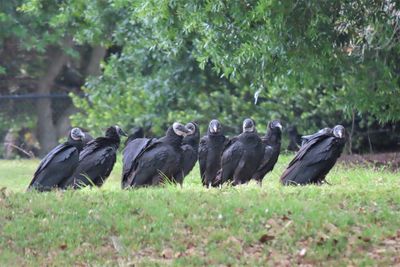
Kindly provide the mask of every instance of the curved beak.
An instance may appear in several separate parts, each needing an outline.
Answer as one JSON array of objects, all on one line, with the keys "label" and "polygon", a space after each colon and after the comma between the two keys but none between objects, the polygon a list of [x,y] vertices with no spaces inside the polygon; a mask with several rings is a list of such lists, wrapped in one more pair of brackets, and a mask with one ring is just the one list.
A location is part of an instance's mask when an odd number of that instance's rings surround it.
[{"label": "curved beak", "polygon": [[[189,123],[185,125],[185,128],[188,129],[188,135],[190,135],[194,134],[196,130],[196,126],[192,123]],[[188,128],[190,127],[188,126],[193,126],[193,129],[192,127]]]},{"label": "curved beak", "polygon": [[178,125],[176,129],[183,133],[185,134],[183,135],[186,135],[190,133],[190,131],[183,125]]},{"label": "curved beak", "polygon": [[217,123],[212,122],[210,125],[210,132],[215,133],[219,132],[218,131],[218,127]]},{"label": "curved beak", "polygon": [[127,137],[129,135],[127,133],[120,128],[119,129],[119,133],[118,131],[119,135]]},{"label": "curved beak", "polygon": [[78,135],[81,139],[81,140],[85,138],[85,135],[83,131],[80,131]]},{"label": "curved beak", "polygon": [[281,131],[282,129],[283,128],[281,123],[279,121],[276,125]]}]

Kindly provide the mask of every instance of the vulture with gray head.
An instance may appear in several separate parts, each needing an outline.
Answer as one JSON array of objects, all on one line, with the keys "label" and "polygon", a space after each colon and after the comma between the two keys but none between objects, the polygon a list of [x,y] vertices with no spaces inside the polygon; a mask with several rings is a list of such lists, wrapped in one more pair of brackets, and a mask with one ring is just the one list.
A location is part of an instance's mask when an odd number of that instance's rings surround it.
[{"label": "vulture with gray head", "polygon": [[122,188],[139,187],[145,186],[158,185],[166,180],[175,181],[175,177],[182,169],[182,145],[183,137],[187,135],[189,131],[185,126],[177,122],[175,122],[167,131],[165,136],[159,139],[151,139],[141,138],[131,141],[124,150],[123,157]]},{"label": "vulture with gray head", "polygon": [[255,122],[251,119],[245,119],[243,123],[243,133],[242,133],[231,141],[225,149],[222,155],[221,162],[221,170],[217,177],[218,183],[224,183],[230,180],[234,186],[235,185],[246,183],[252,178],[257,169],[264,154],[262,140],[258,135],[255,126]]},{"label": "vulture with gray head", "polygon": [[345,128],[341,125],[336,125],[333,129],[325,128],[316,133],[305,138],[302,146],[293,159],[281,177],[281,184],[288,185],[320,184],[324,182],[326,176],[335,164],[342,152],[345,144]]},{"label": "vulture with gray head", "polygon": [[189,132],[183,139],[181,148],[182,150],[182,162],[181,170],[174,176],[175,180],[174,181],[182,185],[184,177],[188,175],[195,165],[197,161],[198,157],[198,151],[199,147],[200,135],[199,127],[196,122],[191,122],[185,125]]},{"label": "vulture with gray head", "polygon": [[78,165],[79,159],[79,154],[83,147],[85,135],[79,128],[73,128],[69,134],[67,142],[64,143],[57,146],[44,157],[40,163],[28,188],[28,190],[35,189],[39,191],[48,191],[54,188],[62,188],[64,184],[73,173]]},{"label": "vulture with gray head", "polygon": [[79,164],[74,173],[66,184],[66,187],[72,186],[75,189],[87,186],[96,186],[101,187],[105,181],[110,175],[116,161],[116,154],[120,144],[120,136],[127,136],[125,132],[118,126],[112,126],[107,129],[104,137],[99,137],[89,142],[80,153],[79,158]]},{"label": "vulture with gray head", "polygon": [[202,138],[200,142],[199,153],[199,160],[200,174],[203,186],[209,187],[214,184],[217,174],[221,167],[221,159],[222,153],[224,149],[226,138],[222,132],[222,126],[218,120],[215,119],[210,121],[208,129],[207,135]]}]

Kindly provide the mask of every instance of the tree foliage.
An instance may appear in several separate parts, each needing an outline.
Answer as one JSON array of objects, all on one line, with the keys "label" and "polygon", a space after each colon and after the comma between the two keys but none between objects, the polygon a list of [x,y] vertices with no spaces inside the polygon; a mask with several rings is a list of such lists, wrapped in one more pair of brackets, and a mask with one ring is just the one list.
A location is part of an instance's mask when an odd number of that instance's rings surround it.
[{"label": "tree foliage", "polygon": [[[99,77],[89,79],[84,89],[88,96],[85,100],[75,97],[75,103],[83,112],[75,116],[76,123],[98,128],[106,124],[119,123],[125,127],[152,122],[154,132],[160,134],[165,125],[175,120],[187,121],[195,119],[203,123],[217,117],[228,125],[236,127],[244,117],[253,117],[264,124],[273,118],[281,118],[287,122],[295,122],[303,128],[320,127],[350,119],[355,114],[371,117],[383,122],[400,120],[400,107],[397,100],[400,95],[400,54],[399,3],[392,1],[280,1],[276,0],[210,1],[180,0],[141,1],[133,0],[86,1],[78,0],[53,3],[46,1],[26,0],[20,8],[26,15],[40,18],[41,22],[51,26],[51,32],[69,32],[79,44],[98,43],[109,47],[113,51],[103,65],[103,74]],[[260,95],[258,103],[254,104],[255,92]]]},{"label": "tree foliage", "polygon": [[[99,79],[89,82],[86,91],[93,99],[91,107],[83,105],[94,117],[121,118],[122,122],[142,123],[151,120],[156,127],[161,127],[164,122],[176,119],[186,120],[193,117],[202,121],[214,117],[222,118],[228,124],[236,124],[245,116],[253,116],[263,121],[279,116],[287,120],[303,120],[305,126],[312,126],[311,119],[319,118],[318,125],[324,124],[323,115],[335,114],[348,119],[354,110],[360,114],[367,113],[382,121],[399,120],[400,108],[396,100],[400,94],[398,75],[399,69],[399,11],[395,3],[390,1],[382,2],[359,1],[351,2],[334,1],[314,3],[307,1],[211,1],[110,1],[114,13],[119,15],[110,42],[123,48],[121,53],[110,58],[105,67],[104,75]],[[260,91],[260,102],[257,106],[253,104],[253,93]],[[122,106],[112,110],[123,113],[110,115],[107,106]],[[100,120],[90,116],[88,121],[96,123]]]}]

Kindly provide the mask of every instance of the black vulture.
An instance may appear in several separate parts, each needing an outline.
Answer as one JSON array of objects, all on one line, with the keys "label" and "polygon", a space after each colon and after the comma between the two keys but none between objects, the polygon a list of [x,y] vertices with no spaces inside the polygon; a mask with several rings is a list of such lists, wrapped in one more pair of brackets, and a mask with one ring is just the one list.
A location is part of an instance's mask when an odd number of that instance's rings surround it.
[{"label": "black vulture", "polygon": [[75,189],[87,186],[96,186],[101,187],[110,174],[116,161],[116,154],[120,144],[120,136],[127,136],[125,132],[118,126],[112,126],[107,129],[104,137],[98,137],[87,144],[81,152],[79,156],[79,164],[74,173],[66,184],[65,186],[73,186]]},{"label": "black vulture", "polygon": [[156,143],[158,139],[156,138],[136,138],[127,143],[123,151],[123,164],[122,179],[121,188],[125,188],[129,187],[128,180],[129,173],[130,173],[133,166],[135,160],[148,148],[152,147],[152,145]]},{"label": "black vulture", "polygon": [[222,132],[222,127],[219,121],[215,119],[212,119],[209,124],[207,135],[201,138],[199,150],[199,160],[200,174],[203,186],[209,187],[213,184],[216,177],[218,171],[221,167],[221,159],[222,153],[224,149],[226,138]]},{"label": "black vulture", "polygon": [[302,141],[301,136],[298,132],[296,126],[292,125],[287,128],[287,132],[289,136],[289,143],[287,149],[287,150],[292,151],[298,151],[300,146],[301,146]]},{"label": "black vulture", "polygon": [[90,141],[94,140],[93,136],[86,131],[83,131],[85,135],[84,140],[83,138],[84,145],[87,145]]},{"label": "black vulture", "polygon": [[232,180],[232,184],[235,185],[246,183],[251,179],[258,167],[264,153],[261,139],[258,135],[255,126],[255,122],[251,119],[245,119],[243,123],[243,133],[229,143],[227,148],[224,151],[222,155],[221,162],[220,182],[223,183],[229,180]]},{"label": "black vulture", "polygon": [[304,136],[301,137],[301,146],[305,145],[305,144],[314,139],[318,138],[322,136],[328,135],[332,135],[333,132],[332,128],[330,128],[326,127],[313,134]]},{"label": "black vulture", "polygon": [[283,185],[288,185],[320,184],[325,181],[325,178],[328,173],[335,164],[342,152],[345,144],[345,128],[341,125],[336,125],[330,132],[328,129],[319,131],[315,134],[309,136],[287,168],[280,178]]},{"label": "black vulture", "polygon": [[133,140],[137,139],[138,138],[144,138],[144,129],[141,127],[137,127],[139,128],[135,128],[130,132],[132,132],[128,137],[125,142],[125,146],[130,142]]},{"label": "black vulture", "polygon": [[123,157],[122,188],[136,187],[157,185],[168,179],[174,181],[174,176],[178,174],[182,169],[182,143],[183,137],[187,135],[189,131],[185,126],[177,122],[175,122],[167,131],[165,136],[159,139],[151,139],[141,138],[131,141],[124,150]]},{"label": "black vulture", "polygon": [[189,132],[183,139],[181,149],[182,147],[182,160],[181,165],[182,163],[181,169],[174,177],[176,182],[182,185],[184,177],[189,174],[195,165],[197,161],[198,157],[198,150],[199,146],[200,136],[199,126],[195,122],[191,122],[185,125]]},{"label": "black vulture", "polygon": [[264,148],[264,154],[259,166],[253,177],[259,184],[261,187],[264,176],[269,172],[272,171],[279,157],[281,145],[282,126],[279,120],[274,120],[268,124],[268,129],[264,137],[262,137],[262,141]]},{"label": "black vulture", "polygon": [[40,163],[28,188],[28,190],[35,189],[39,191],[48,191],[54,188],[60,188],[65,181],[72,175],[78,165],[79,159],[79,154],[84,145],[83,140],[85,136],[81,129],[77,128],[73,128],[70,132],[68,137],[68,141],[57,146],[44,157]]}]

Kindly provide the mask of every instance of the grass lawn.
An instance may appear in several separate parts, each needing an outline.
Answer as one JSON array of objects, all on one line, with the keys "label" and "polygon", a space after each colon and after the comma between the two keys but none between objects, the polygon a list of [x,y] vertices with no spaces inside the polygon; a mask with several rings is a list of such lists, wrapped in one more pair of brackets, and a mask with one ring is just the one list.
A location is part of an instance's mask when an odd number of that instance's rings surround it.
[{"label": "grass lawn", "polygon": [[44,193],[24,192],[39,161],[0,161],[0,215],[0,266],[73,266],[142,266],[177,265],[181,266],[204,265],[292,266],[297,264],[330,266],[389,265],[400,265],[400,174],[358,167],[350,168],[338,165],[332,170],[327,179],[333,186],[282,187],[278,182],[280,175],[292,156],[281,156],[275,170],[265,178],[262,189],[254,183],[234,188],[205,189],[201,186],[197,168],[186,178],[183,188],[172,186],[125,191],[120,191],[121,162],[117,164],[110,178],[102,189]]}]

